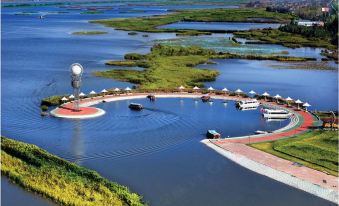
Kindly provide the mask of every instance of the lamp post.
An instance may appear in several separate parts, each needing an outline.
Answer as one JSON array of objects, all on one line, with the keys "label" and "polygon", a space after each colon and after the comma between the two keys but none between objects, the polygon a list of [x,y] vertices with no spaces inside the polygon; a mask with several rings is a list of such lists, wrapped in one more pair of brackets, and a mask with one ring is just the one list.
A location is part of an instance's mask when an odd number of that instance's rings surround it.
[{"label": "lamp post", "polygon": [[330,111],[332,115],[331,121],[332,119],[331,124],[331,130],[333,130],[334,129],[333,124],[334,126],[334,122],[336,118],[336,117],[335,113],[332,111]]},{"label": "lamp post", "polygon": [[74,96],[74,102],[73,109],[76,111],[80,111],[79,106],[80,98],[79,96],[81,84],[81,79],[83,71],[83,67],[78,63],[75,63],[70,66],[71,73],[71,77],[72,79],[71,84],[73,88]]}]

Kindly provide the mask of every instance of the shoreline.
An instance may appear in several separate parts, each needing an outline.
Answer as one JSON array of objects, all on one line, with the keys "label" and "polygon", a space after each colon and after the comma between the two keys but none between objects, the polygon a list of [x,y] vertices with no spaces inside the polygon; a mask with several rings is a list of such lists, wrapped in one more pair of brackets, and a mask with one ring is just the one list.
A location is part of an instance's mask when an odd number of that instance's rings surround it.
[{"label": "shoreline", "polygon": [[[259,174],[263,175],[275,180],[293,187],[304,191],[334,203],[338,203],[338,178],[306,167],[302,168],[302,172],[296,170],[301,170],[298,166],[285,170],[276,168],[269,164],[265,164],[262,162],[268,158],[275,161],[278,160],[287,164],[291,167],[292,162],[285,160],[264,152],[249,147],[243,144],[235,143],[229,143],[227,149],[221,146],[217,145],[213,143],[209,140],[206,139],[201,141],[201,142],[221,155],[241,166]],[[335,190],[328,187],[324,187],[325,183],[321,184],[322,180],[318,179],[319,177],[329,179],[331,180],[326,182],[331,182],[333,187],[335,184]],[[245,152],[253,153],[254,151],[257,155],[250,157],[245,155]],[[241,149],[237,148],[238,146],[242,147]],[[314,174],[317,177],[310,176]],[[260,163],[260,159],[262,159]]]}]

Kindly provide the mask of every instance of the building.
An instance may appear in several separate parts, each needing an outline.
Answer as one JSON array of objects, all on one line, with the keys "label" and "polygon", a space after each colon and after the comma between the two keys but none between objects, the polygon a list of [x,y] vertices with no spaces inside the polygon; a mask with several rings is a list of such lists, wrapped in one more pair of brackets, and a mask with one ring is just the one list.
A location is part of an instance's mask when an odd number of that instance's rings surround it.
[{"label": "building", "polygon": [[322,7],[321,11],[322,9],[322,12],[327,12],[327,14],[330,10],[329,7]]},{"label": "building", "polygon": [[322,127],[325,128],[333,128],[338,129],[338,121],[339,119],[337,118],[321,118],[322,122],[323,122]]},{"label": "building", "polygon": [[301,26],[305,26],[309,27],[314,26],[319,26],[323,27],[324,26],[324,22],[322,21],[299,21],[298,20],[297,25]]}]

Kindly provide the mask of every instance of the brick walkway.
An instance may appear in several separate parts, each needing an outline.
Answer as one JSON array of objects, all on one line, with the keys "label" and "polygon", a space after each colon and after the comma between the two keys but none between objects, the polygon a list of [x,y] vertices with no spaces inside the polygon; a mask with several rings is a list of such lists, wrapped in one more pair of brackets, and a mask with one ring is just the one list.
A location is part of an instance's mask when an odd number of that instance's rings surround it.
[{"label": "brick walkway", "polygon": [[272,168],[286,173],[296,177],[300,179],[305,180],[314,184],[319,185],[322,187],[338,191],[338,178],[334,176],[325,174],[325,173],[303,166],[294,165],[293,162],[283,159],[262,151],[256,149],[248,146],[244,144],[224,142],[225,143],[219,143],[218,146],[226,150],[235,154],[241,155],[258,163],[268,166]]}]

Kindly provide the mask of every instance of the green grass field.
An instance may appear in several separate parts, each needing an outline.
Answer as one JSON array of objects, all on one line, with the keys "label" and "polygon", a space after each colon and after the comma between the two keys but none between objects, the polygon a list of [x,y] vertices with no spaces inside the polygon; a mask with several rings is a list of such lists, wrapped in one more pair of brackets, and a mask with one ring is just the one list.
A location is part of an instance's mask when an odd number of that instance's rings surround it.
[{"label": "green grass field", "polygon": [[250,146],[277,156],[291,161],[300,163],[308,167],[321,171],[325,171],[333,175],[338,176],[338,131],[312,131],[297,136],[297,137],[283,139],[271,142],[258,143],[252,144]]},{"label": "green grass field", "polygon": [[28,190],[42,195],[61,205],[74,206],[88,206],[111,205],[144,205],[140,196],[135,193],[130,192],[127,187],[122,186],[114,182],[112,182],[102,177],[96,172],[66,161],[49,153],[34,145],[28,144],[7,138],[1,137],[1,174],[7,176],[10,180]]},{"label": "green grass field", "polygon": [[122,30],[131,31],[156,32],[175,32],[180,35],[188,35],[211,34],[208,32],[204,31],[176,29],[161,29],[156,27],[163,25],[169,24],[181,21],[190,21],[213,22],[256,22],[256,18],[262,18],[267,19],[271,22],[286,22],[290,21],[293,17],[292,15],[272,12],[268,12],[263,9],[258,9],[243,8],[239,9],[217,9],[195,10],[186,10],[178,11],[165,15],[148,17],[128,18],[120,18],[101,20],[94,20],[89,22],[96,23]]}]

